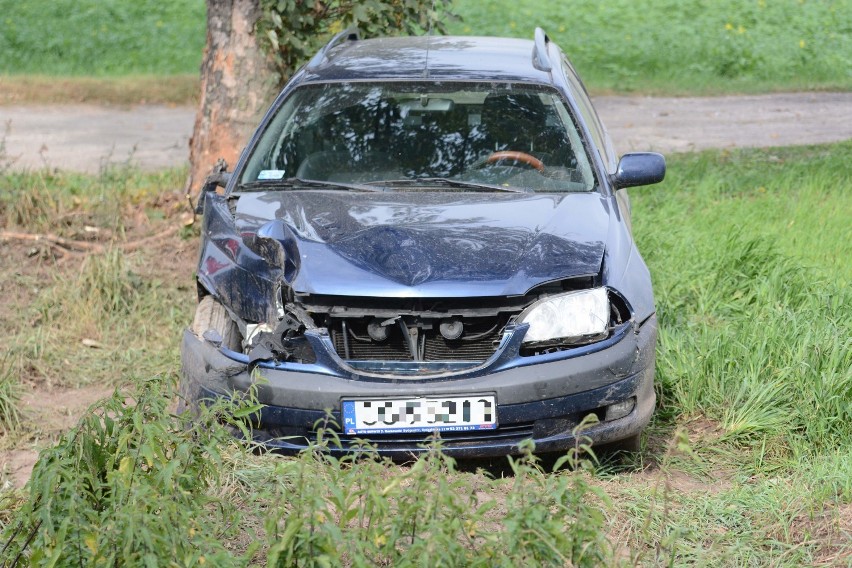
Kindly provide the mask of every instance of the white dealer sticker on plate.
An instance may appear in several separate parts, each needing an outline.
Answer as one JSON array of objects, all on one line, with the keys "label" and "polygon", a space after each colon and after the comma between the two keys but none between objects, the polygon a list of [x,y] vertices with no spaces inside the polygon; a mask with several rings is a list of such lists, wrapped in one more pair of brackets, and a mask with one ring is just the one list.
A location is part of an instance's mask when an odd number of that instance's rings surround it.
[{"label": "white dealer sticker on plate", "polygon": [[344,400],[342,404],[344,425],[344,430],[347,435],[371,434],[387,434],[408,432],[460,431],[495,429],[497,424],[495,395],[473,395],[452,397],[431,397],[396,399]]}]

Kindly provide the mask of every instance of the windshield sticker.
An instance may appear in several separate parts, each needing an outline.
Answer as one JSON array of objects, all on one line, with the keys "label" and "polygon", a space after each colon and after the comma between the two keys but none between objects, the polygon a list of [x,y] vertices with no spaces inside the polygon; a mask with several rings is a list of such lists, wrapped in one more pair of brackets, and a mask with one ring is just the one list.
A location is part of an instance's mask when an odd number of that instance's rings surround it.
[{"label": "windshield sticker", "polygon": [[263,170],[258,173],[257,180],[278,180],[283,179],[285,174],[285,170]]}]

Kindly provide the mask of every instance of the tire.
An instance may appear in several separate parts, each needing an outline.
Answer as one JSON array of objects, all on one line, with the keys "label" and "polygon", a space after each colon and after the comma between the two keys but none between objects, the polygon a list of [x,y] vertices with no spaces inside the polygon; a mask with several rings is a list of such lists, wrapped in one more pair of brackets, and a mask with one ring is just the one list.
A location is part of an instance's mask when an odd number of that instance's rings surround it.
[{"label": "tire", "polygon": [[194,334],[201,338],[205,332],[212,329],[218,332],[222,338],[222,346],[233,351],[242,352],[242,340],[239,329],[222,304],[209,295],[202,298],[197,307],[194,319],[191,328]]},{"label": "tire", "polygon": [[633,454],[641,452],[641,433],[640,433],[618,441],[609,443],[601,446],[599,448],[602,452],[610,454]]}]

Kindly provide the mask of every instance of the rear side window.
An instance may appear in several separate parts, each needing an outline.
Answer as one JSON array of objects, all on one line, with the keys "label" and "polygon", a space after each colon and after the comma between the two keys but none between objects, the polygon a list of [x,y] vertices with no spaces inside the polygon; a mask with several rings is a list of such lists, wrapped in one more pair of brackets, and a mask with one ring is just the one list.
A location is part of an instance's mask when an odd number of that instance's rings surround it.
[{"label": "rear side window", "polygon": [[615,173],[617,166],[617,157],[607,132],[592,105],[585,87],[567,59],[562,59],[563,70],[569,82],[575,97],[578,109],[589,129],[595,145],[601,154],[601,158],[608,172]]}]

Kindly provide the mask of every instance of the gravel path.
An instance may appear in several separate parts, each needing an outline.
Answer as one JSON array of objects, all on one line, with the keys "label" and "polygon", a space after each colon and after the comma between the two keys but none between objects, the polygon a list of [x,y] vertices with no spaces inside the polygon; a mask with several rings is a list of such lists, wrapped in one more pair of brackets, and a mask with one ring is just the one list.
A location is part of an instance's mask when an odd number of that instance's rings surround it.
[{"label": "gravel path", "polygon": [[600,114],[620,152],[647,150],[654,150],[666,153],[729,147],[762,147],[836,142],[852,138],[852,93],[788,93],[765,95],[684,98],[634,97],[600,97],[594,100]]},{"label": "gravel path", "polygon": [[[852,138],[852,93],[790,93],[765,95],[681,98],[604,96],[596,98],[595,103],[619,151],[655,150],[667,153],[723,147],[749,147],[806,144],[838,141]],[[194,108],[147,105],[125,108],[79,105],[55,106],[0,106],[0,141],[5,141],[5,156],[0,152],[0,169],[8,164],[17,169],[48,167],[96,173],[104,164],[129,161],[146,169],[154,169],[185,164],[188,154],[188,143],[194,120]]]},{"label": "gravel path", "polygon": [[48,106],[0,106],[0,141],[5,130],[5,160],[0,154],[0,167],[11,161],[11,168],[24,169],[47,167],[95,173],[107,163],[119,163],[129,161],[146,169],[160,169],[184,164],[188,159],[188,142],[194,125],[194,109],[187,107],[169,107],[154,105],[142,105],[130,108],[105,107],[92,105],[52,105]]}]

